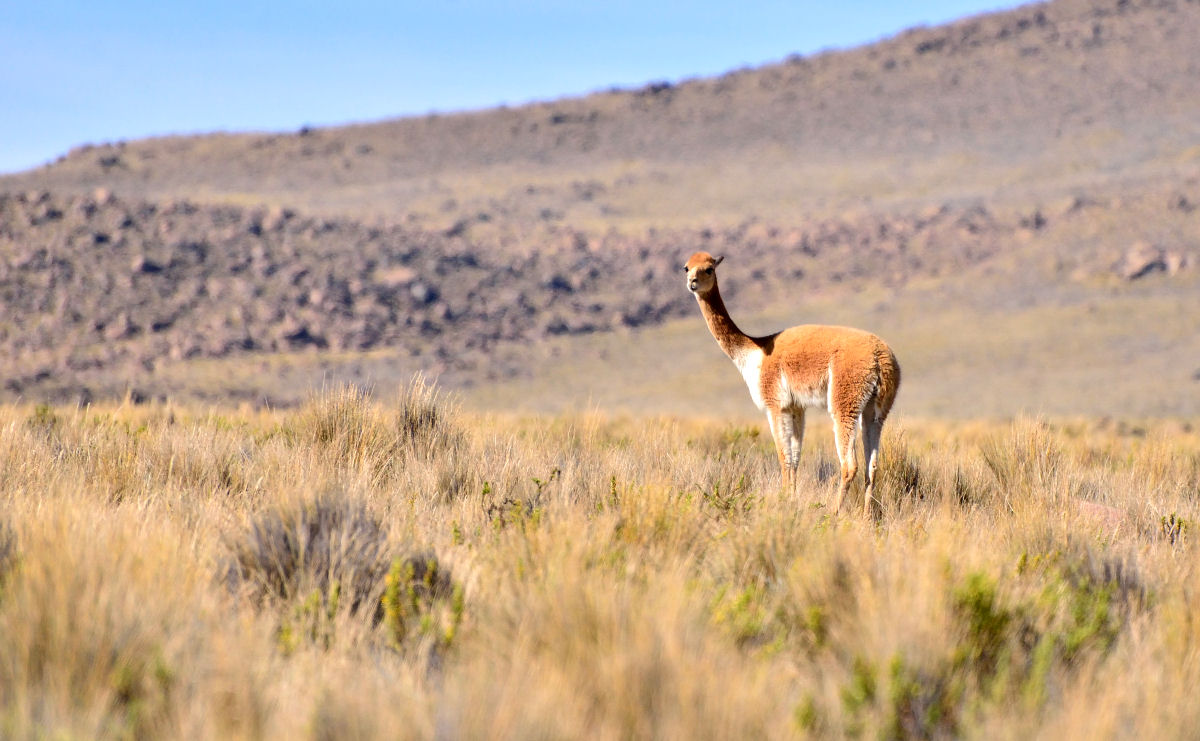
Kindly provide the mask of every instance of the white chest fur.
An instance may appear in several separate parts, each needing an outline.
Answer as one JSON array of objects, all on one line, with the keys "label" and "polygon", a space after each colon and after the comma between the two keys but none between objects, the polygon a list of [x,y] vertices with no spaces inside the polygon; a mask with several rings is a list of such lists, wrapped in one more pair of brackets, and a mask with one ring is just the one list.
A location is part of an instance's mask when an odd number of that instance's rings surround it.
[{"label": "white chest fur", "polygon": [[734,363],[741,373],[748,387],[752,400],[759,410],[764,410],[764,400],[762,395],[761,376],[764,354],[761,349],[754,349],[740,354],[734,358]]}]

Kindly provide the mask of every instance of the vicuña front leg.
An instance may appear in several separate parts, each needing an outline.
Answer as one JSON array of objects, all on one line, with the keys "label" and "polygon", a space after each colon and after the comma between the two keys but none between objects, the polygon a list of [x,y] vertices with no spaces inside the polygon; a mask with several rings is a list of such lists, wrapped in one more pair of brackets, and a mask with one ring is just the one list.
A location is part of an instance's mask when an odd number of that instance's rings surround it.
[{"label": "vicu\u00f1a front leg", "polygon": [[781,486],[786,491],[791,492],[795,491],[795,467],[792,463],[789,453],[791,433],[791,420],[788,414],[779,410],[769,410],[766,414],[780,465],[781,477]]}]

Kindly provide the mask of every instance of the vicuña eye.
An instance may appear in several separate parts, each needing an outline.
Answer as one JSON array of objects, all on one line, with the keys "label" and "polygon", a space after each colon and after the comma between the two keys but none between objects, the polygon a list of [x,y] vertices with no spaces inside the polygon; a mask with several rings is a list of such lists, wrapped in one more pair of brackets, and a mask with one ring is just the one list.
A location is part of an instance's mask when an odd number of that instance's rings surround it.
[{"label": "vicu\u00f1a eye", "polygon": [[711,275],[714,271],[713,267],[709,267],[702,271],[706,274],[710,274]]}]

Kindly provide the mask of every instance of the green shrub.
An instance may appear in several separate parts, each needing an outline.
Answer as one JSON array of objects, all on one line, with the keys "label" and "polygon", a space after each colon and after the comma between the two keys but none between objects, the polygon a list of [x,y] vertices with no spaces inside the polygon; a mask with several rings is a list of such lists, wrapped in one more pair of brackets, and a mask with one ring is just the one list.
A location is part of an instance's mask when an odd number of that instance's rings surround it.
[{"label": "green shrub", "polygon": [[1017,616],[1015,612],[1002,605],[997,596],[997,587],[994,580],[979,572],[973,572],[952,592],[952,606],[956,615],[964,627],[964,637],[958,646],[954,660],[958,665],[971,667],[973,671],[983,676],[992,675],[1007,648],[1006,644],[1010,636],[1009,630]]},{"label": "green shrub", "polygon": [[393,561],[386,578],[386,586],[381,600],[383,625],[389,640],[394,647],[401,648],[407,639],[417,635],[429,638],[437,648],[448,648],[452,643],[462,619],[464,603],[464,594],[461,586],[454,583],[449,572],[431,552]]},{"label": "green shrub", "polygon": [[1161,517],[1160,522],[1160,535],[1173,545],[1184,542],[1192,529],[1192,523],[1188,520],[1179,516],[1175,513],[1171,513],[1170,515]]},{"label": "green shrub", "polygon": [[954,737],[958,729],[956,710],[961,692],[952,685],[952,678],[944,674],[937,676],[929,676],[915,670],[907,664],[902,656],[897,655],[893,659],[889,668],[886,712],[881,737],[887,739],[925,739]]}]

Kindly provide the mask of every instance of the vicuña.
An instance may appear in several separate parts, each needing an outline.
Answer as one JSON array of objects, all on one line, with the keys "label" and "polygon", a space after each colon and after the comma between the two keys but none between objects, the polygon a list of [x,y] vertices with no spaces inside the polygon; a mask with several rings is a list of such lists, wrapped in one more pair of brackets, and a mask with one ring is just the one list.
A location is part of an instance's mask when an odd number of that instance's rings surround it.
[{"label": "vicu\u00f1a", "polygon": [[882,428],[894,401],[900,382],[900,369],[894,354],[881,338],[861,330],[836,326],[800,325],[763,337],[751,337],[742,332],[732,320],[720,295],[715,270],[724,258],[697,251],[686,263],[687,286],[696,298],[712,335],[743,375],[755,404],[765,412],[778,454],[785,487],[794,487],[803,437],[805,408],[825,407],[832,417],[834,438],[842,473],[835,510],[840,513],[843,500],[857,472],[855,444],[861,432],[866,472],[864,511],[870,517]]}]

